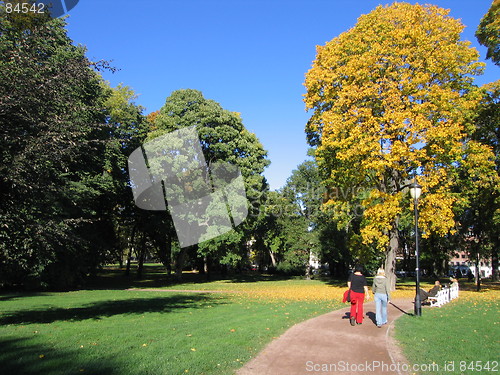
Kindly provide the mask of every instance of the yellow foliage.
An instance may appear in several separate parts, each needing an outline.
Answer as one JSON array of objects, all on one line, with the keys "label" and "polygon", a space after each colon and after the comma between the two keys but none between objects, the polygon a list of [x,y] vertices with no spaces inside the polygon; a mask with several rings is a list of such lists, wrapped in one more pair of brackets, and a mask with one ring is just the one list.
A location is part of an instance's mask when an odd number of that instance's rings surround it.
[{"label": "yellow foliage", "polygon": [[[492,153],[486,146],[471,142],[464,144],[481,97],[472,84],[472,76],[481,74],[485,64],[478,62],[478,52],[459,37],[464,27],[459,20],[447,16],[450,11],[431,5],[413,5],[406,3],[395,3],[389,6],[380,6],[368,14],[361,16],[355,26],[317,49],[317,55],[312,67],[306,74],[305,85],[307,92],[304,99],[307,110],[313,111],[306,128],[311,145],[317,146],[316,157],[320,168],[330,172],[326,183],[331,187],[365,186],[367,193],[352,198],[365,208],[361,232],[365,243],[376,242],[380,245],[387,245],[386,233],[393,227],[402,211],[409,209],[403,202],[402,187],[410,181],[414,172],[418,168],[418,182],[424,187],[421,202],[421,224],[427,234],[434,233],[444,234],[454,226],[452,207],[459,201],[451,189],[457,182],[456,167],[461,164],[476,170],[476,175],[485,174],[477,168],[492,168]],[[345,213],[348,208],[341,198],[333,197],[326,202],[326,207],[331,209],[347,223],[347,219],[335,210]]]},{"label": "yellow foliage", "polygon": [[401,194],[395,194],[393,195],[381,192],[377,190],[372,190],[368,199],[364,199],[365,211],[365,226],[360,230],[365,244],[373,243],[379,247],[382,248],[386,246],[388,242],[388,236],[382,236],[379,234],[389,232],[392,226],[401,210],[400,204]]}]

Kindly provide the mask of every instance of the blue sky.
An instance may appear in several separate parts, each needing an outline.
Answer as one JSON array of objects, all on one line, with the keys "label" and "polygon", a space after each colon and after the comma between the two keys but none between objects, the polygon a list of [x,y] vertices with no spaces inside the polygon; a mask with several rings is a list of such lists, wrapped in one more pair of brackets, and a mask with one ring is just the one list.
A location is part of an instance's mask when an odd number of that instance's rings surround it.
[{"label": "blue sky", "polygon": [[[177,89],[190,88],[202,91],[205,97],[219,102],[223,108],[241,113],[245,126],[259,137],[268,153],[271,164],[264,173],[273,190],[281,187],[296,166],[306,159],[307,146],[304,128],[309,117],[302,102],[304,76],[315,57],[315,45],[322,45],[355,25],[357,18],[362,14],[368,13],[379,4],[391,3],[371,0],[178,0],[144,0],[140,1],[81,0],[67,18],[69,35],[75,43],[84,45],[88,48],[87,56],[93,60],[112,60],[112,65],[121,70],[113,74],[105,72],[104,77],[114,86],[123,83],[133,89],[139,96],[136,102],[146,108],[146,114],[161,108],[169,94]],[[484,59],[487,50],[478,44],[474,36],[477,26],[491,4],[491,0],[428,0],[421,3],[432,3],[451,10],[451,16],[461,19],[466,26],[462,39],[471,41]],[[485,75],[476,79],[477,85],[500,79],[500,69],[488,61]]]}]

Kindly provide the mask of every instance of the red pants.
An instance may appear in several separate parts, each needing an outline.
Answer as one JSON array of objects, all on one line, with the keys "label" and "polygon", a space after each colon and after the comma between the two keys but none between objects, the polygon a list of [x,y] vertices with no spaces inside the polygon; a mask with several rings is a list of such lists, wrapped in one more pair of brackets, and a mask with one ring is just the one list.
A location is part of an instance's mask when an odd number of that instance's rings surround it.
[{"label": "red pants", "polygon": [[353,292],[351,289],[350,296],[351,300],[350,317],[355,317],[357,323],[362,323],[363,319],[363,305],[365,297],[365,293],[361,293]]}]

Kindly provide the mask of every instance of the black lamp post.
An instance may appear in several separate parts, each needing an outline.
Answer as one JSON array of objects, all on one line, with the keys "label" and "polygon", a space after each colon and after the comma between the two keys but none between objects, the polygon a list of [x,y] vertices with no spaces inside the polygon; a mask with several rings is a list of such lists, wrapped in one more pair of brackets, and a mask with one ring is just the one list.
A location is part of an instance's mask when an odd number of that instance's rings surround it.
[{"label": "black lamp post", "polygon": [[421,185],[415,182],[409,185],[410,190],[410,194],[414,201],[415,225],[415,245],[416,267],[416,295],[415,299],[414,312],[415,316],[421,316],[421,309],[420,286],[420,280],[419,257],[419,242],[418,219],[418,200],[421,194]]}]

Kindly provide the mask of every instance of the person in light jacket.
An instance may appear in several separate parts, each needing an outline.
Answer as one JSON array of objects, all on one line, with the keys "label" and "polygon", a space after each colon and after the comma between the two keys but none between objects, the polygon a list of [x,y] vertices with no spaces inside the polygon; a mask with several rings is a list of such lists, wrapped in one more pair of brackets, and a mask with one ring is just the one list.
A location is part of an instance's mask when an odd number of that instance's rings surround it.
[{"label": "person in light jacket", "polygon": [[381,328],[383,324],[387,324],[387,305],[390,300],[390,287],[388,279],[385,276],[385,272],[383,268],[379,268],[376,275],[373,280],[373,284],[372,288],[376,305],[376,321],[377,327]]}]

